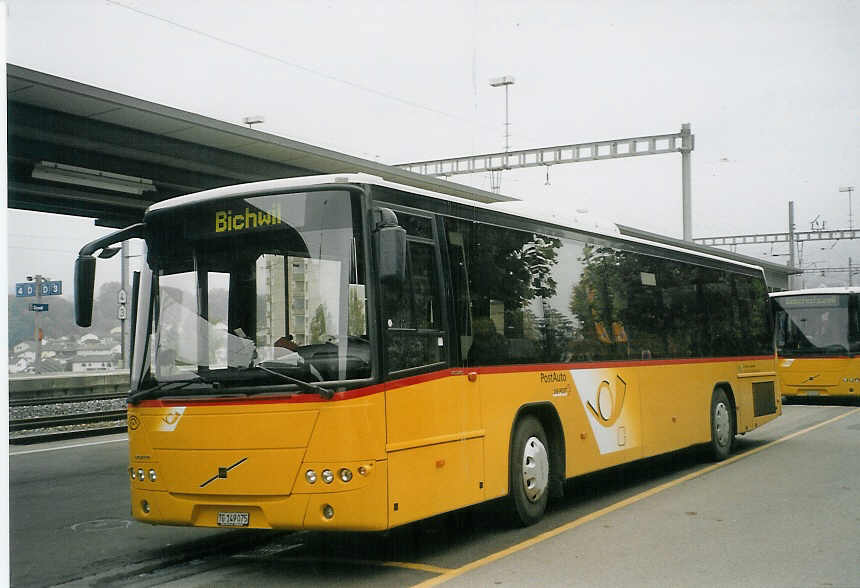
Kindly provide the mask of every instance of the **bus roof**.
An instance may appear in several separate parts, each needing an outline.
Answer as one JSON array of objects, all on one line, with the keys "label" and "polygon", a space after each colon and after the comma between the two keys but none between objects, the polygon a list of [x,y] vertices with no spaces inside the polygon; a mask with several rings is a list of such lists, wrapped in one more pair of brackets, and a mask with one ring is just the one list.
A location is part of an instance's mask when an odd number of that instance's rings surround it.
[{"label": "bus roof", "polygon": [[487,203],[444,194],[424,189],[388,181],[378,176],[362,173],[305,176],[270,180],[227,186],[175,197],[153,204],[146,210],[146,214],[231,197],[276,191],[329,184],[366,184],[382,186],[427,197],[466,205],[490,211],[495,211],[527,219],[625,241],[650,245],[663,250],[678,251],[701,258],[714,260],[763,272],[762,267],[718,255],[623,234],[615,223],[601,220],[589,214],[570,215],[559,209],[549,209],[521,200]]},{"label": "bus roof", "polygon": [[824,287],[818,288],[787,291],[774,292],[769,295],[772,297],[778,297],[804,295],[829,294],[855,294],[860,293],[860,287],[850,286],[848,287]]}]

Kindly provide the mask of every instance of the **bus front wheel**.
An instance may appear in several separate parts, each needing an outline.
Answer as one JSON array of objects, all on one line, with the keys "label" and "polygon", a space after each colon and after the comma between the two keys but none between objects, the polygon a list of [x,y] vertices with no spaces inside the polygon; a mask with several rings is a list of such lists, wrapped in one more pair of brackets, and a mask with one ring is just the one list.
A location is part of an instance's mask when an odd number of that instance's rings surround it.
[{"label": "bus front wheel", "polygon": [[734,427],[734,420],[731,413],[732,405],[729,400],[726,393],[723,389],[719,388],[714,391],[712,396],[711,409],[711,450],[715,461],[721,461],[727,458],[730,453],[735,434]]},{"label": "bus front wheel", "polygon": [[510,496],[516,523],[526,526],[533,524],[541,519],[546,509],[549,492],[550,468],[550,449],[544,429],[537,417],[529,415],[518,420],[514,431],[510,456]]}]

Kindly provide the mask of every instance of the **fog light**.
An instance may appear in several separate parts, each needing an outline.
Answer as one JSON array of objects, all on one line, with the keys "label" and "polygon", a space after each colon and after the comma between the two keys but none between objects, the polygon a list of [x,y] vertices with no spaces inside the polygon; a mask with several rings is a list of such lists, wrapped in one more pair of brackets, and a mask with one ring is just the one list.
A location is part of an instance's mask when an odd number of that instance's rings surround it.
[{"label": "fog light", "polygon": [[358,467],[358,473],[362,476],[366,476],[368,472],[368,470],[366,466],[362,465]]},{"label": "fog light", "polygon": [[131,480],[135,480],[136,477],[134,469],[131,467],[129,467],[128,470]]},{"label": "fog light", "polygon": [[332,506],[328,504],[324,504],[322,508],[322,512],[323,516],[327,519],[329,519],[333,518],[334,514],[334,510]]},{"label": "fog light", "polygon": [[317,476],[314,470],[307,470],[305,475],[306,479],[309,484],[314,484],[317,480]]},{"label": "fog light", "polygon": [[139,481],[143,482],[145,479],[145,474],[143,469],[138,469],[137,472],[137,477]]},{"label": "fog light", "polygon": [[322,480],[327,484],[329,484],[333,482],[334,476],[333,472],[330,470],[326,469],[322,471]]},{"label": "fog light", "polygon": [[149,514],[150,512],[150,506],[147,500],[142,500],[141,503],[141,508],[144,513]]},{"label": "fog light", "polygon": [[157,478],[156,473],[154,469],[150,469],[148,473],[150,481],[152,482],[156,482]]},{"label": "fog light", "polygon": [[339,472],[340,479],[345,483],[350,482],[353,476],[352,471],[347,468],[341,468]]}]

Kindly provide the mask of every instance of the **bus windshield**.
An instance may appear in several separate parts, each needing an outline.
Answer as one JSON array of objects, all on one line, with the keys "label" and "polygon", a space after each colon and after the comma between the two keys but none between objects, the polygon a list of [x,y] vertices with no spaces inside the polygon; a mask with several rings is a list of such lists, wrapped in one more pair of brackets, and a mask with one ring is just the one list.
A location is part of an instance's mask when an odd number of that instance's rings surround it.
[{"label": "bus windshield", "polygon": [[857,326],[853,324],[857,319],[856,302],[847,294],[803,294],[805,295],[777,296],[773,298],[776,308],[777,347],[779,355],[787,357],[807,355],[838,355],[860,350]]},{"label": "bus windshield", "polygon": [[[232,387],[362,379],[371,376],[370,344],[367,327],[366,276],[359,195],[342,190],[256,196],[188,206],[147,219],[148,261],[155,277],[150,326],[148,387],[190,392],[192,382],[218,383]],[[177,382],[176,386],[164,387],[167,382]],[[299,389],[314,390],[311,385]]]}]

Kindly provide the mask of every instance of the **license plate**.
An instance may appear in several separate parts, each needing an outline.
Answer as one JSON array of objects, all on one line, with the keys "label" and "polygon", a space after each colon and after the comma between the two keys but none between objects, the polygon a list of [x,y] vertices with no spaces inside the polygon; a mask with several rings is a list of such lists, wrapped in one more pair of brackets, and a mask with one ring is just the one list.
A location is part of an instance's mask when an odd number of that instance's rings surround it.
[{"label": "license plate", "polygon": [[249,526],[249,513],[245,512],[218,512],[217,517],[217,526],[240,527],[245,527]]},{"label": "license plate", "polygon": [[807,396],[819,396],[821,395],[821,391],[817,390],[805,390],[804,393]]}]

